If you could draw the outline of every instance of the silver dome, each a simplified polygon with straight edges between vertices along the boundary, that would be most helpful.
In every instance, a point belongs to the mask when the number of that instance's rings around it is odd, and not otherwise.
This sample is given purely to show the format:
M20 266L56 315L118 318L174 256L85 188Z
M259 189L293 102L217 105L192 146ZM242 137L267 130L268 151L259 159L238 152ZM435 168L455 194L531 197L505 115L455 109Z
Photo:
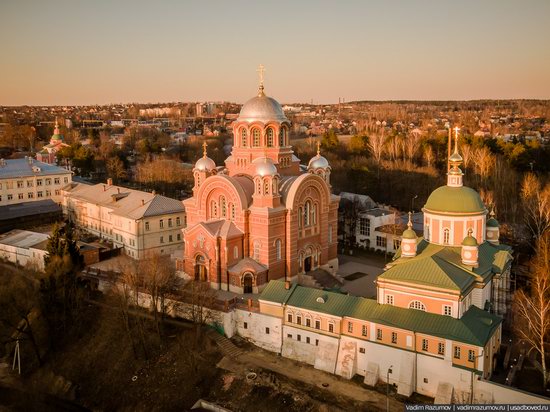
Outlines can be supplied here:
M197 161L195 165L195 169L202 171L211 171L215 169L216 169L216 165L214 161L210 158L205 156L201 158Z
M310 160L308 165L308 169L319 169L321 168L325 169L329 167L330 166L328 160L324 157L319 154L315 156Z
M242 107L237 121L249 121L247 122L259 121L266 123L270 121L274 121L283 122L288 120L284 113L280 104L275 99L268 97L261 90L259 95L247 101Z
M263 158L258 158L253 161L254 164L256 164L256 169L255 174L262 177L267 176L273 176L278 173L277 169L271 159L265 157Z

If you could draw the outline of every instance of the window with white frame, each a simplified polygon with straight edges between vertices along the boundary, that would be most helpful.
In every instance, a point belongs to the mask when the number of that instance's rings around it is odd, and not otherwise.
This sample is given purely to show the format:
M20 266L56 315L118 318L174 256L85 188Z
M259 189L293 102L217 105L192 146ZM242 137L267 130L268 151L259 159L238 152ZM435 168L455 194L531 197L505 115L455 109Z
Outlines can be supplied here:
M319 329L321 328L321 324L320 320L315 320L315 329Z
M359 221L359 231L360 235L365 236L370 236L370 219L366 218L360 218Z
M428 351L428 340L426 339L422 339L422 350L424 351Z
M274 132L273 128L268 128L267 131L267 147L273 147L274 145Z
M443 314L448 316L452 316L452 306L450 305L444 305L443 308Z
M443 342L439 342L438 345L438 354L440 355L444 355L445 353L445 344Z
M237 246L234 246L234 250L233 251L234 257L235 259L239 258L239 251Z
M461 358L461 348L459 346L455 346L454 349L454 358L459 359Z
M447 228L446 227L443 231L443 243L445 244L449 244L450 236L450 230Z
M255 147L259 147L260 145L260 130L256 128L255 130L254 128L252 135L253 133L253 146Z
M394 305L394 296L392 295L386 295L386 304L393 305Z
M362 325L362 336L365 336L366 338L367 334L367 325Z
M334 333L334 323L329 323L328 325L328 329L329 333Z
M397 334L396 332L392 332L391 338L391 342L394 344L398 343L397 342Z
M348 322L348 331L349 333L353 333L353 324L352 322Z
M376 239L376 244L378 247L382 247L385 248L387 245L387 241L386 237L381 236L377 236Z
M413 300L415 301L410 302L409 307L410 309L414 309L419 310L426 311L426 309L425 305L421 302L417 300Z

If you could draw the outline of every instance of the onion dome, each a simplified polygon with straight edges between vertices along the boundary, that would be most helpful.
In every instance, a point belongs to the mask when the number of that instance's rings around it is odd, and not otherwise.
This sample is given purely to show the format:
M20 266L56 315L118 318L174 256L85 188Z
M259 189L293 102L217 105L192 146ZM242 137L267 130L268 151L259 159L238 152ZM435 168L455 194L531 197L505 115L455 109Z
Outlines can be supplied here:
M262 177L267 176L274 176L278 173L277 169L272 160L267 157L262 158L256 158L253 162L256 166L255 174Z
M464 239L462 243L463 246L470 246L474 247L478 246L477 240L472 235L472 229L470 228L468 232L468 236L464 238Z
M499 226L499 222L496 220L494 210L490 212L490 218L491 219L487 220L486 225L487 227L498 228Z
M56 117L56 119L55 126L53 134L51 138L52 141L63 141L63 137L60 133L58 122Z
M261 74L258 95L247 101L242 107L239 115L236 121L246 121L250 122L259 121L265 123L272 121L276 121L281 122L288 121L287 117L286 117L280 104L274 99L265 95L263 83L263 67L261 67L262 72Z
M216 165L214 161L210 158L207 155L207 149L206 151L207 146L206 142L204 143L203 144L203 157L198 160L195 164L195 169L202 171L211 171L216 169Z
M318 141L317 146L317 155L312 158L309 162L308 167L308 169L325 169L329 167L330 167L328 160L320 154L320 144Z
M416 239L417 237L416 233L413 229L412 226L411 216L411 212L409 212L409 220L407 226L409 227L403 232L402 237L404 239Z

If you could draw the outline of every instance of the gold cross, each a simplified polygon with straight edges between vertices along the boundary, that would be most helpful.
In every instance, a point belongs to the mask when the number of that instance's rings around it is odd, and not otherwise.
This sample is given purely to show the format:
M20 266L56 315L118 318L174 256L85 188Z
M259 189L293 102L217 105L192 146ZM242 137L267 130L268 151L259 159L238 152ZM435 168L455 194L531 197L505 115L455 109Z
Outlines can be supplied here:
M207 145L206 141L204 141L202 147L203 145L203 157L205 157L206 159L207 155Z
M264 80L264 74L265 68L261 63L256 71L259 73L260 86L263 86Z
M320 141L317 141L317 154L319 157L320 153L320 148L321 144Z

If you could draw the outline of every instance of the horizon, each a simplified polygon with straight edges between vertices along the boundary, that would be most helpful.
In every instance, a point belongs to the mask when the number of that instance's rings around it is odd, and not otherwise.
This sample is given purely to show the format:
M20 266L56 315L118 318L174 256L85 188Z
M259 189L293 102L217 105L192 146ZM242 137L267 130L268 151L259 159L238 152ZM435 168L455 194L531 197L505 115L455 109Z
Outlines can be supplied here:
M351 1L341 4L306 1L294 5L287 0L260 4L249 1L200 3L127 1L110 4L106 1L89 3L60 0L49 2L7 0L0 5L0 33L5 38L4 63L0 68L0 106L83 106L117 104L159 104L178 102L219 101L242 103L255 95L258 82L256 70L260 63L266 66L266 93L281 102L300 102L307 104L336 104L341 97L347 102L521 100L550 100L550 50L546 45L550 29L545 20L550 13L550 2L540 0L527 3L509 0L467 1L458 3L450 1Z

